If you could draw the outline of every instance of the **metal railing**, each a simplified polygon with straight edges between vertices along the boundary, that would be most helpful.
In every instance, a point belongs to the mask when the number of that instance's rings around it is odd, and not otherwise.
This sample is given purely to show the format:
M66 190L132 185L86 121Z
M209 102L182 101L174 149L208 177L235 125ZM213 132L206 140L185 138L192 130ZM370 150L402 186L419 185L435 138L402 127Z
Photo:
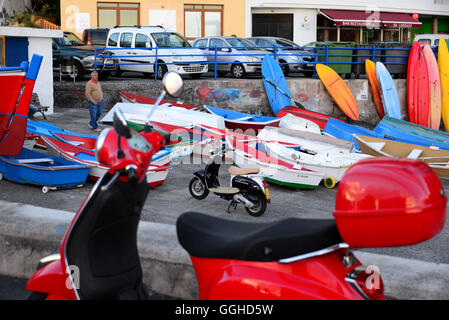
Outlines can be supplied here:
M258 70L264 56L268 54L278 61L281 66L295 65L307 73L312 74L316 77L315 65L321 63L335 68L338 74L353 74L356 65L365 65L365 59L369 59L375 62L380 61L386 65L387 69L391 69L395 66L401 66L404 71L399 73L406 73L410 48L401 48L367 45L368 46L346 47L325 46L319 47L275 47L260 46L252 48L264 52L252 52L245 47L173 47L133 48L123 48L111 47L99 48L95 46L95 70L108 65L124 66L135 65L146 65L151 66L146 70L137 72L144 72L153 73L156 81L158 67L164 65L169 69L168 65L175 65L179 67L202 66L204 70L204 65L213 66L215 81L219 72L224 70L218 70L220 65L230 65L226 70L230 70L232 65L238 63L256 66ZM203 53L193 54L189 52L185 54L172 54L166 50L191 50L200 49ZM118 59L117 63L98 63L98 57L106 59ZM345 72L341 72L339 66L345 66ZM434 52L437 57L437 48L433 47ZM121 54L120 51L126 51L126 54ZM297 60L292 62L292 56ZM203 60L196 59L203 56ZM112 51L114 54L105 54ZM393 75L396 73L390 71ZM163 59L167 57L171 59ZM241 59L238 57L246 57ZM228 59L230 61L222 61Z

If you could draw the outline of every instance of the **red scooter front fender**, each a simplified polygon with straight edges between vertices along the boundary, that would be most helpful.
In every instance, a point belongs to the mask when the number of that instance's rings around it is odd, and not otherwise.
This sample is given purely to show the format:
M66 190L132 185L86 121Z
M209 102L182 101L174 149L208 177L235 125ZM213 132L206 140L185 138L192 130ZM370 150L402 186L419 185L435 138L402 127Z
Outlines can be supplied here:
M34 274L27 282L26 289L31 292L48 293L46 300L77 300L76 296L72 288L71 290L67 274L63 268L60 259L45 266Z
M285 264L277 262L262 262L201 258L191 257L197 276L199 288L200 299L221 300L321 300L359 300L364 298L345 280L345 276L361 264L357 261L354 266L347 268L342 262L344 254L340 251L325 255L296 262Z

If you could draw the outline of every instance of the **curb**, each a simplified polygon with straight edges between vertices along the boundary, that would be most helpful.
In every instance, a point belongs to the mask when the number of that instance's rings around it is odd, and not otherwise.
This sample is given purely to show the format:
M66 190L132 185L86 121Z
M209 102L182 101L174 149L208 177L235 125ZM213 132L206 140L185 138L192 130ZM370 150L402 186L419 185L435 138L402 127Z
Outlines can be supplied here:
M74 213L3 201L0 200L0 206L2 210L0 217L0 274L7 276L23 278L29 278L34 272L39 259L50 254L59 252L59 247L65 233L65 229L72 220ZM174 225L141 221L139 225L138 238L138 244L145 285L152 291L162 294L183 299L198 299L198 289L195 273L189 255L178 243ZM391 298L404 300L413 299L449 299L449 265L432 263L422 261L356 251L356 255L365 266L374 265L378 267L385 285L385 295Z

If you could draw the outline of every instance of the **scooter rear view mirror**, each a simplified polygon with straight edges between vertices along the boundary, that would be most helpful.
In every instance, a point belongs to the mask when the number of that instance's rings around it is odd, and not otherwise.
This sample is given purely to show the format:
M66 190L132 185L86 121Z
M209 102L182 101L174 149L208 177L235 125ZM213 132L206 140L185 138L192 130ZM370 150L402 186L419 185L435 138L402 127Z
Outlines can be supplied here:
M180 97L183 91L184 85L183 81L181 77L178 73L174 72L169 72L164 75L163 80L162 80L165 91L171 96L176 98Z
M118 108L117 108L114 113L113 118L113 124L114 128L118 135L128 139L131 137L131 133L129 128L125 117L122 111Z

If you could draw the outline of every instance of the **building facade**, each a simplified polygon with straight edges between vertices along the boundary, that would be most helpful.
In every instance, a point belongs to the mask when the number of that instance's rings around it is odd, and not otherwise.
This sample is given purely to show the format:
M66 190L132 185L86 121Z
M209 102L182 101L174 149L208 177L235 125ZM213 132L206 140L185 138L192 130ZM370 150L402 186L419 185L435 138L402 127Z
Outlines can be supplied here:
M245 36L267 35L278 36L288 38L301 45L316 41L349 41L357 43L363 43L377 41L390 41L411 42L416 34L425 33L449 33L449 0L388 0L384 1L376 0L317 0L313 1L301 0L246 0L245 23Z
M111 0L104 1L82 0L61 0L61 26L64 31L71 31L81 36L84 29L92 27L112 27L118 25L162 25L168 29L176 31L190 40L201 36L230 35L245 36L245 0L223 0L219 1L211 0L186 1L168 0L153 1L145 0L121 0L117 1Z

